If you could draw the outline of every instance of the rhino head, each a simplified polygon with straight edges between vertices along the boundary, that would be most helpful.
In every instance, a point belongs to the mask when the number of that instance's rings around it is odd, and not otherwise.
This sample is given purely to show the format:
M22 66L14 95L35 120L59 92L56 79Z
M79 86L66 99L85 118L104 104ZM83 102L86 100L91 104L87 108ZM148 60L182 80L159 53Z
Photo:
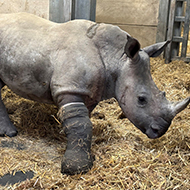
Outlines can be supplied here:
M150 57L155 57L161 54L165 47L169 42L169 41L152 45L143 49L140 49L140 45L138 41L133 38L128 36L128 41L124 49L124 54L119 62L122 62L117 81L116 82L116 98L125 115L133 124L150 138L154 139L160 137L165 134L169 127L173 118L189 104L190 98L187 98L179 102L174 103L167 100L164 92L160 91L155 84L151 76L150 69Z

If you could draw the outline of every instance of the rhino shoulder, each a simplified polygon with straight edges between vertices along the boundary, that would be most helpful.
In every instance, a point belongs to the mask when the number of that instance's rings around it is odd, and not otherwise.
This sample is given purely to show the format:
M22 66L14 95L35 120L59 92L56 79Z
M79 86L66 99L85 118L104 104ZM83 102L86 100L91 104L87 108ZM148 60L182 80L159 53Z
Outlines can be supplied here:
M96 31L99 26L100 25L96 23L94 24L88 28L87 32L87 36L90 38L92 38L96 35Z
M103 47L110 45L108 46L113 47L117 49L120 49L124 47L127 40L127 35L129 35L129 34L121 29L117 26L111 24L107 24L101 23L102 24L97 24L90 27L88 31L89 31L89 34L87 34L91 37L92 36L95 43L99 48L105 48Z

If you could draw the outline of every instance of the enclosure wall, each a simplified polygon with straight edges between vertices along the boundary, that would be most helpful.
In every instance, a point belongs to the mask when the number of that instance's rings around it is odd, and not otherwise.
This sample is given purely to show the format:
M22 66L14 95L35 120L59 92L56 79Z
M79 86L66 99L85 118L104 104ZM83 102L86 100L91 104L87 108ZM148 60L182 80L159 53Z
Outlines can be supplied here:
M49 17L49 0L1 0L0 3L0 13L6 13L23 12L28 12L34 14L35 14L44 18L48 19Z
M142 45L142 47L152 44L156 41L156 35L158 20L159 0L101 0L97 0L96 13L96 21L99 22L109 23L117 25L121 28L126 31L134 37L138 39ZM10 1L4 0L0 0L0 13L5 13L18 12L23 11L35 14L47 19L49 18L49 0L8 0Z

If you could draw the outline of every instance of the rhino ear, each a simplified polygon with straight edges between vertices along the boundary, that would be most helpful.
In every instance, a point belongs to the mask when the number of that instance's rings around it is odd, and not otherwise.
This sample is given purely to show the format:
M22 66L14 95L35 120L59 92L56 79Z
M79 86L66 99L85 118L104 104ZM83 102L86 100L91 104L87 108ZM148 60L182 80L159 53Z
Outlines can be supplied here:
M124 51L126 53L128 57L132 59L136 57L137 56L140 49L140 44L135 38L131 38L133 37L127 35L127 40L128 40L125 46Z
M151 57L156 57L160 55L164 50L168 43L169 45L170 41L168 39L168 41L157 43L144 48L142 49Z

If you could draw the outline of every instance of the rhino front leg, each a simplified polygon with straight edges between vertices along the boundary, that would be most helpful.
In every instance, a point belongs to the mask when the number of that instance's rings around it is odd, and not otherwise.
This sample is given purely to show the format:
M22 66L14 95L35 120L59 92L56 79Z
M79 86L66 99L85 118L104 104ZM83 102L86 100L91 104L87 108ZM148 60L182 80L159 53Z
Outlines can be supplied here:
M72 175L82 173L86 173L93 165L93 157L91 153L92 128L92 124L89 118L89 114L88 110L85 105L81 102L74 102L72 103L68 103L61 107L58 113L59 118L62 120L65 133L67 137L67 147L65 153L63 157L61 168L61 172L64 174Z
M16 136L17 134L17 130L10 120L7 112L1 97L1 92L0 94L0 136L6 136L4 135L11 137ZM1 80L0 78L0 91L1 89L4 85L4 84Z

